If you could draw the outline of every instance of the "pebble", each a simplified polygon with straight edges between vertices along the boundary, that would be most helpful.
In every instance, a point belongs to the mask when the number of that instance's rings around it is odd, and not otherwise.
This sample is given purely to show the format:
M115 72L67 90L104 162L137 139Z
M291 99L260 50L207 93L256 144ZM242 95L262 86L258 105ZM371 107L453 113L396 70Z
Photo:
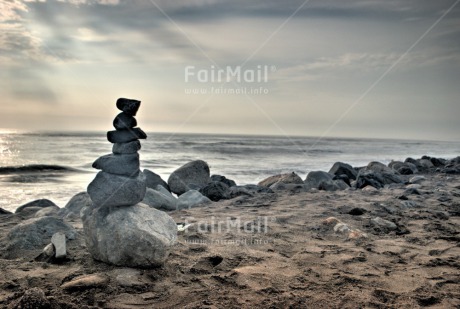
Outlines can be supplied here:
M91 274L93 275L86 275L77 277L72 280L61 285L61 288L65 290L82 290L87 289L104 286L107 283L108 279L104 276L96 274Z
M52 235L51 242L53 244L55 251L55 257L58 259L62 259L66 257L67 256L66 247L66 237L64 233L58 232Z

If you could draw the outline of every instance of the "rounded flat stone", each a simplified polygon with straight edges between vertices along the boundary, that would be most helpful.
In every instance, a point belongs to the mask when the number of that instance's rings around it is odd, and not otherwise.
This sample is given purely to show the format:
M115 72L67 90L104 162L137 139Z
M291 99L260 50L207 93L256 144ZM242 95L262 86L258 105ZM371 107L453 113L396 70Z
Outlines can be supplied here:
M119 98L116 103L117 108L122 111L128 114L128 115L135 116L140 106L141 102L142 101L131 99L123 98Z

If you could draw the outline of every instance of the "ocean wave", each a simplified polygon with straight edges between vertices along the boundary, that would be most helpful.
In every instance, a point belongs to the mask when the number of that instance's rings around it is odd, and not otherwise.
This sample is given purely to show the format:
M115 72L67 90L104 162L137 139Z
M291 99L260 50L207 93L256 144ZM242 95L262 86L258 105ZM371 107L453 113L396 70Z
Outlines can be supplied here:
M33 173L54 172L60 172L64 173L69 172L83 172L74 168L63 166L56 165L36 164L20 166L12 166L0 167L0 175L18 174L23 173Z

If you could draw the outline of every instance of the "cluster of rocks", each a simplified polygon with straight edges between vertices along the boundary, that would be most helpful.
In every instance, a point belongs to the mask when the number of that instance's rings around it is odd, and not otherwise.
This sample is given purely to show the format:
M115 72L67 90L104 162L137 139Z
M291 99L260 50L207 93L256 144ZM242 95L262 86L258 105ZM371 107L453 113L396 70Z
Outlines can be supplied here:
M146 177L140 170L139 151L141 147L139 140L148 137L141 129L136 127L137 123L135 118L141 102L136 100L120 98L116 104L117 108L122 111L113 121L114 131L107 132L107 140L113 144L112 153L99 158L94 162L93 167L102 170L89 185L87 190L92 202L90 206L83 208L81 212L86 243L88 249L94 259L120 266L145 267L153 267L163 264L177 238L177 228L174 220L165 213L152 208L142 203L146 194Z

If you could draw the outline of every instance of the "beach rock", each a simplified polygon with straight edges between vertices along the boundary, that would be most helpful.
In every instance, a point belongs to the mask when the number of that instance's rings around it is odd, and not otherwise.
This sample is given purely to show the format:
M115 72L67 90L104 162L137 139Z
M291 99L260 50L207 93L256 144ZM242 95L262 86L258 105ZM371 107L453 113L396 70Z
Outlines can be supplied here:
M137 267L143 268L161 266L167 258L177 238L177 227L175 221L168 215L164 212L151 208L144 204L140 203L133 206L114 208L110 210L106 208L84 209L82 218L86 243L88 249L94 259L118 266Z
M351 184L350 180L348 176L344 174L340 174L342 175L335 175L333 178L333 180L341 180L350 187L351 185Z
M2 208L0 208L0 215L6 215L11 214L13 213Z
M380 217L375 217L377 218L373 218L370 220L373 225L384 229L390 231L395 230L397 229L397 225L394 223L390 221L383 219Z
M210 182L204 187L199 190L200 193L208 198L213 201L216 202L223 199L227 199L228 197L227 192L229 188L225 183L219 182Z
M23 295L18 300L11 302L7 309L48 309L52 308L50 302L45 295L44 291L38 287L34 287L25 291Z
M34 258L34 261L43 262L50 262L54 259L55 253L54 245L51 243L49 244L48 244L38 256Z
M61 232L54 233L51 239L51 243L53 244L55 252L55 258L60 259L66 258L67 254L66 245L66 238L65 234Z
M420 184L425 181L426 181L426 177L422 176L415 176L409 179L409 181L410 184Z
M345 175L350 179L355 180L357 176L357 172L356 171L351 165L344 163L340 162L336 162L332 167L329 172L329 174L336 175L336 176Z
M11 251L20 249L27 250L32 250L40 248L49 243L50 238L57 232L61 232L65 234L68 239L75 239L76 235L76 230L71 226L64 222L62 219L53 217L43 217L39 218L35 218L26 220L20 223L11 229L7 235L8 245L7 250Z
M293 184L303 184L303 183L302 179L294 172L283 174L282 174L271 176L259 182L258 185L261 186L269 187L276 183Z
M415 165L411 163L398 161L393 161L389 163L389 167L393 170L402 175L409 175L417 173L418 171Z
M319 189L322 182L332 182L333 180L333 175L323 171L312 171L310 172L309 172L304 182L308 187L313 188Z
M204 161L200 160L196 160L188 163L175 170L170 176L168 180L168 184L172 192L176 194L180 195L186 192L190 189L189 185L193 184L201 188L205 186L209 182L210 178L210 170L208 164Z
M138 110L140 106L141 102L137 100L124 98L119 98L116 103L117 108L122 111L131 116L136 116Z
M365 169L368 170L373 171L377 173L388 173L393 174L395 173L394 170L380 162L373 161L368 164Z
M346 224L342 222L340 222L336 224L333 229L334 231L334 232L343 234L345 233L349 233L351 231L350 227Z
M321 182L318 188L320 190L329 191L333 191L344 190L350 187L343 181L341 180L333 180L331 181L325 181Z
M207 205L213 202L208 198L207 197L202 195L199 191L194 190L190 190L185 193L179 196L177 200L177 209L179 210L184 209L188 209L203 205Z
M132 116L124 112L122 112L116 116L113 122L113 127L114 125L115 129L120 130L131 129L137 126L137 120Z
M81 210L85 207L91 207L92 205L92 201L90 195L86 192L80 192L71 198L64 208L60 209L59 214L61 217L65 218L76 217L80 218L80 214Z
M308 191L305 185L303 184L287 184L278 182L269 187L274 191L289 191L293 193L304 192Z
M210 178L211 181L223 182L224 183L229 187L232 187L237 185L235 181L232 180L225 177L226 176L216 175L212 175Z
M146 186L149 188L156 189L157 186L160 185L162 186L170 192L171 191L167 182L164 181L160 176L153 172L147 169L144 169L143 172L146 178Z
M271 189L266 187L254 185L248 184L250 185L238 186L230 187L227 192L229 200L230 199L244 195L249 196L253 196L258 194L273 193L275 192Z
M36 212L35 213L34 217L39 218L39 217L52 216L58 216L58 214L60 210L60 208L56 206L51 206L49 207L43 208Z
M371 186L377 189L379 189L383 188L384 184L384 182L383 178L381 174L372 170L362 169L358 174L356 185L357 189L361 189L367 186Z
M99 157L93 164L92 167L103 171L107 173L124 176L132 177L137 176L137 173L140 172L140 165L139 156L138 152L133 154L124 154L122 155L110 154Z
M112 152L115 154L133 154L138 152L141 148L141 144L139 140L135 140L130 142L124 143L114 143L112 148Z
M444 159L440 158L431 157L430 160L432 164L436 167L442 167L446 165L448 161Z
M147 188L145 196L142 202L150 207L161 210L169 211L176 210L177 206L177 199L174 197L165 189L161 185L157 186L166 190L167 194L158 191L150 188Z
M375 192L379 190L373 186L369 185L366 185L363 189L362 187L362 191L369 192Z
M146 192L146 185L144 173L140 173L137 177L128 178L128 177L119 176L103 172L99 172L94 179L89 185L87 191L95 207L126 206L137 204L143 200Z
M428 159L419 159L418 161L417 159L418 165L422 167L421 169L426 171L434 167L433 163Z
M124 130L108 131L107 134L107 138L109 142L114 143L127 143L138 140L139 139L146 139L147 137L146 133L139 128L132 128L134 129Z
M17 208L15 212L16 214L20 213L26 209L30 207L35 207L44 208L52 206L57 206L55 203L47 199L38 199L23 205Z
M79 276L73 279L72 280L61 285L62 290L70 290L68 291L77 290L82 290L94 288L98 287L102 287L106 286L108 282L108 278L106 276L99 274L90 274L92 275L87 275Z

